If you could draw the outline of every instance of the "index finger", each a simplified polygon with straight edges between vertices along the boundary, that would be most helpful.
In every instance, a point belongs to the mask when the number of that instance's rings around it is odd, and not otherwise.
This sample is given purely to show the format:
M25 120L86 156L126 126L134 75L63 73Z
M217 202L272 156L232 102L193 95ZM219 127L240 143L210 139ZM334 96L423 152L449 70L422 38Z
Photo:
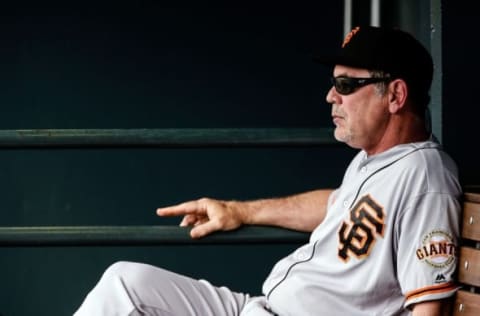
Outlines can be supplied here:
M177 205L159 208L156 210L157 215L162 216L179 216L194 213L204 213L201 209L199 203L196 201L188 201L190 202L185 202Z

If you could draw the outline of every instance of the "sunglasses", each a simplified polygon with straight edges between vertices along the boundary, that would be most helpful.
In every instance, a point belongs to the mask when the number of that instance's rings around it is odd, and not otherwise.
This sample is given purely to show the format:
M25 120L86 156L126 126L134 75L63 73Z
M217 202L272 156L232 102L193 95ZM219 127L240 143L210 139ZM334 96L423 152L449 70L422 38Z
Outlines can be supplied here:
M360 88L367 85L375 83L383 82L387 82L391 80L391 77L365 78L356 78L350 77L340 76L338 77L331 77L331 82L337 92L342 95L348 95L353 93Z

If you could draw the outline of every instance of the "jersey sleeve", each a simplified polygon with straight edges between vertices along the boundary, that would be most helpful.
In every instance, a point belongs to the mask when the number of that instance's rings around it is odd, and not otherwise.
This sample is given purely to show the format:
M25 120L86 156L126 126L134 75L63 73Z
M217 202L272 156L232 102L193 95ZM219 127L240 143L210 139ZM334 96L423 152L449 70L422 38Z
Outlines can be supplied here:
M446 298L453 295L458 288L455 282L455 274L457 262L457 252L460 227L460 204L457 198L451 195L436 193L427 193L415 199L399 218L396 231L397 243L397 270L399 283L405 298L405 307L409 307L413 304L425 301Z

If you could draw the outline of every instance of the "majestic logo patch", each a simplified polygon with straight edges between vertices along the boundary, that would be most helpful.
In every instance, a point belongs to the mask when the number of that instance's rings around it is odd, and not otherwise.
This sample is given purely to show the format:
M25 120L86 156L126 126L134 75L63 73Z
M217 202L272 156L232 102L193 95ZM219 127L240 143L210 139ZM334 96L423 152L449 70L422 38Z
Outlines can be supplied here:
M439 274L436 276L435 283L442 283L446 281L446 279L444 275L443 274Z
M418 259L436 268L442 268L452 264L457 254L457 246L453 243L453 239L451 235L443 231L439 230L435 230L425 235L422 241L423 246L417 249L416 254Z
M340 246L338 251L338 255L343 261L347 262L350 258L351 254L352 255L358 258L369 256L368 255L376 240L377 236L383 236L384 232L384 221L385 217L382 206L375 201L368 195L366 195L359 200L350 211L350 221L342 223L342 225L338 233Z

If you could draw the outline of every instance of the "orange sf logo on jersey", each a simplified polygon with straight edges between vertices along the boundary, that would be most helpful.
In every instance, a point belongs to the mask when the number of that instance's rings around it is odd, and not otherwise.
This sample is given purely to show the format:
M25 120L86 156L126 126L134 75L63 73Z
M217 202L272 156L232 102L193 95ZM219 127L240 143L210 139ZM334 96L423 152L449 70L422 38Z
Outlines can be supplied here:
M376 240L377 236L383 236L385 224L385 215L382 207L368 195L365 195L357 202L350 212L350 220L347 222L343 222L338 233L340 246L338 251L338 255L342 261L347 262L352 255L358 258L367 257Z

